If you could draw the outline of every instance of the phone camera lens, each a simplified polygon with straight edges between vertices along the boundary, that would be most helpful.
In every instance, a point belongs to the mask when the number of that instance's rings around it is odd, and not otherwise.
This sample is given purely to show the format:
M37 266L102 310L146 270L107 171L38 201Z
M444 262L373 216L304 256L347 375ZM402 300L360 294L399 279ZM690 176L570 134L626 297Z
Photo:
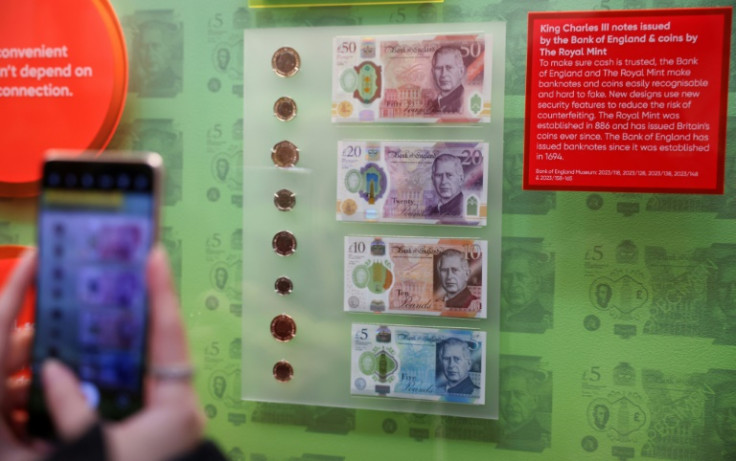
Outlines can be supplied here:
M138 190L143 190L147 188L149 184L148 178L142 175L138 175L135 179L135 188Z
M92 175L88 173L87 173L83 175L81 179L82 185L85 188L90 188L92 187L94 183L94 179Z
M48 176L48 185L54 187L59 185L61 181L61 176L57 173L50 173Z
M77 176L71 173L70 173L65 176L65 185L68 187L73 187L77 185Z
M126 174L122 174L118 176L118 182L117 184L119 189L127 189L130 185L130 177Z
M104 174L100 177L99 181L100 187L104 189L109 189L113 184L113 179L110 175L106 174Z

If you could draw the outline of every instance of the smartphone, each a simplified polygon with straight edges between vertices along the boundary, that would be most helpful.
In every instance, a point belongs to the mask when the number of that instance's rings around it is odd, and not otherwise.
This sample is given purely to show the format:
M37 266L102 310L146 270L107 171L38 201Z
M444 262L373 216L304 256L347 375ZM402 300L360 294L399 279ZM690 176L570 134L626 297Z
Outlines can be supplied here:
M55 431L45 404L40 374L42 363L52 356L69 366L79 377L82 392L103 419L120 420L137 411L143 404L142 383L145 371L149 303L145 269L149 251L158 238L162 159L155 153L107 153L96 156L48 155L44 161L37 220L38 267L36 285L35 332L31 355L31 380L28 431L32 436L54 439Z

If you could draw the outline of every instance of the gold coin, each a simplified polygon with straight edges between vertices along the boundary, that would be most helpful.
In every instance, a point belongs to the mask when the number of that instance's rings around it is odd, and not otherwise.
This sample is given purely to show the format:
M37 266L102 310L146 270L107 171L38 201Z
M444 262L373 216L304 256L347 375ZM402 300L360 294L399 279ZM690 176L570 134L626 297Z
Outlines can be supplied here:
M272 242L272 246L275 252L280 255L285 256L291 255L296 251L297 243L295 236L291 232L287 231L279 231L273 238Z
M350 116L352 114L353 110L353 106L350 102L346 101L345 101L338 103L337 109L338 113L341 117L346 118Z
M297 106L294 100L288 97L281 97L274 103L273 110L274 114L279 120L284 121L290 121L296 116L297 112Z
M272 161L279 167L285 168L292 167L299 161L299 150L296 145L287 140L281 141L274 145L271 152Z
M294 338L296 334L297 328L293 318L286 314L282 314L273 318L273 319L270 325L270 330L273 337L277 340L283 342L287 342Z
M300 67L300 56L292 47L282 47L274 52L271 63L273 71L281 77L291 77L299 71Z
M296 198L294 193L287 189L281 189L274 194L274 204L278 210L283 211L290 211L295 205Z
M293 292L293 282L287 277L280 277L275 281L274 288L277 293L281 295L287 295Z
M352 199L347 199L342 202L341 209L341 211L346 215L350 216L354 214L357 210L357 206L356 202Z
M291 380L294 374L294 370L292 366L289 362L285 360L281 360L274 365L273 370L273 374L276 380L282 382L287 382Z

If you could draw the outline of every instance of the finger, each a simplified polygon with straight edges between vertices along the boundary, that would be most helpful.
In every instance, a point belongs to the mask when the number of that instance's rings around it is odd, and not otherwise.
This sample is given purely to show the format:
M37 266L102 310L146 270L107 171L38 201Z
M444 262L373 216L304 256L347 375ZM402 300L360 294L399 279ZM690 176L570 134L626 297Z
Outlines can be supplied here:
M56 360L50 359L44 362L42 370L42 378L46 403L48 407L55 426L62 440L72 440L82 435L96 421L96 414L88 404L81 390L80 384L72 371Z
M15 320L22 304L23 299L33 279L36 265L36 255L35 250L27 250L22 256L20 261L6 282L5 286L0 293L0 339L0 360L0 370L5 370L5 363L7 351L9 344L7 340L14 326Z
M0 452L0 458L4 461L33 461L39 459L39 454L45 453L41 447L28 447L18 442L13 428L0 424Z
M6 393L3 401L1 410L7 424L8 429L12 432L16 440L25 440L25 428L27 420L27 413L26 408L28 400L28 394L30 386L30 380L24 376L20 378L8 378L6 381Z
M29 365L30 363L30 348L33 337L33 328L29 326L13 331L10 338L10 344L5 366L6 374L11 374Z
M28 400L30 381L27 377L20 377L18 378L8 378L6 382L6 392L2 404L3 412L9 412L15 409L21 409L26 408Z
M189 364L189 357L186 336L180 314L179 302L173 288L172 279L167 256L160 244L152 250L149 260L148 269L148 278L151 306L151 325L149 338L151 351L150 358L153 366Z
M28 422L28 413L24 410L12 410L8 415L7 425L8 429L12 432L16 440L24 441L28 440L27 430L26 430Z

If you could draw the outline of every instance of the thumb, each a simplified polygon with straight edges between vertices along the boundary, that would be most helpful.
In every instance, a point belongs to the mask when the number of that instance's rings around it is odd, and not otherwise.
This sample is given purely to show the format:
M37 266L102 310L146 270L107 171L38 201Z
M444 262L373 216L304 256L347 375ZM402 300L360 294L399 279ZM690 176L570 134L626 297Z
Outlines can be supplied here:
M89 405L81 389L80 384L73 372L57 360L51 359L44 362L42 370L42 377L46 404L49 410L56 429L61 439L67 441L80 437L92 426L97 418L95 412Z

